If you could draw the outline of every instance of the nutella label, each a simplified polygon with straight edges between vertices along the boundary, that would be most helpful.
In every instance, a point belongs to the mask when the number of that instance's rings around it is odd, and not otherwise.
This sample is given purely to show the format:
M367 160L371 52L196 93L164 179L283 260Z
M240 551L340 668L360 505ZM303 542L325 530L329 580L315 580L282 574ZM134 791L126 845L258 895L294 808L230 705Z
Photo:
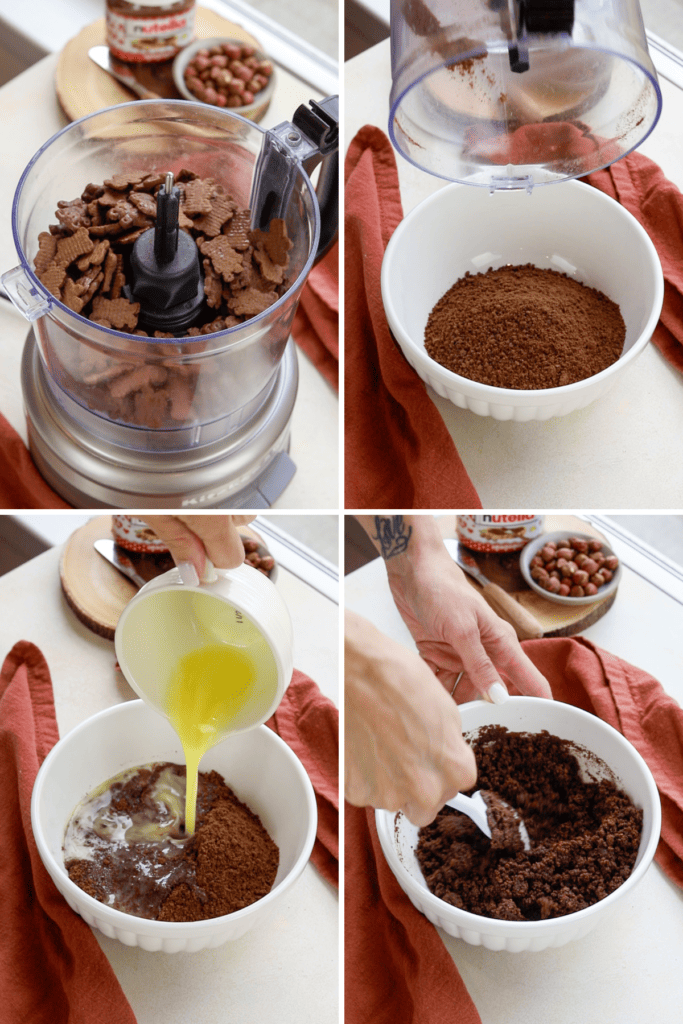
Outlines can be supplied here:
M499 553L521 550L529 541L541 535L544 524L544 517L532 514L522 515L508 515L482 514L480 515L461 515L456 517L457 536L461 543L472 550Z
M194 37L195 8L193 5L187 12L143 18L137 15L126 15L107 9L106 17L107 43L113 55L119 59L129 62L150 63L168 60L174 57L179 50L191 42Z

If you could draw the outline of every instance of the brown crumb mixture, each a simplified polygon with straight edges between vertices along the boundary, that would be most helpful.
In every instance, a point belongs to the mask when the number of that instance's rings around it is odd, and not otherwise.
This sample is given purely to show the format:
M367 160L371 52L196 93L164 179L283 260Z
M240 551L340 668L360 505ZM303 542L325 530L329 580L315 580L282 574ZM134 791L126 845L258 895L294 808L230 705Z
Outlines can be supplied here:
M590 288L560 272L526 264L505 266L474 275L467 273L444 294L430 313L425 331L425 348L429 356L449 370L474 381L501 388L532 390L564 386L591 377L617 361L622 353L626 330L618 305L597 290Z
M164 181L164 174L151 171L117 175L100 183L90 183L76 200L60 200L55 215L58 222L40 234L34 263L37 276L52 293L75 312L105 327L147 337L138 327L139 304L126 296L129 256L135 241L156 223L156 197ZM274 217L267 231L250 230L250 210L241 209L220 183L210 178L200 178L191 170L181 169L175 178L180 194L179 226L194 238L202 255L206 281L207 308L195 326L187 330L187 336L195 337L233 327L270 307L287 289L286 274L291 246L284 221ZM173 337L157 330L154 337Z
M159 822L168 817L168 808L159 804L156 786L167 768L177 777L185 776L185 766L160 763L138 769L129 777L111 784L110 814L86 838L86 845L92 847L93 859L67 859L64 864L72 881L94 898L113 908L147 919L186 922L223 916L250 905L270 892L278 870L279 852L257 815L242 803L216 771L199 773L197 827L194 836L186 838L180 824L158 840L138 839L122 841L110 835L112 819L132 824Z
M610 778L583 781L574 745L545 731L535 734L510 732L501 726L482 727L472 742L478 765L477 789L492 791L520 813L529 834L531 850L511 849L507 842L495 847L467 817L446 806L432 823L419 831L417 857L430 891L449 904L482 916L506 920L533 921L558 917L590 907L614 891L632 874L642 833L642 813Z

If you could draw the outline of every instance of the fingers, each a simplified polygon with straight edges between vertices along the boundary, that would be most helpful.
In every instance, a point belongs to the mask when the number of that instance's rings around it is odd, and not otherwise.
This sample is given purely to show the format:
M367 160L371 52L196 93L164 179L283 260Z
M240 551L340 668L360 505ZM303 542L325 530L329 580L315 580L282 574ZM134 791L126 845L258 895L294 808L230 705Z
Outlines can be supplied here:
M200 580L205 573L207 556L214 566L221 568L234 568L244 561L244 548L233 519L250 520L254 517L234 517L224 514L202 516L198 515L176 516L169 515L147 516L146 521L155 532L167 545L176 564L189 563L193 565Z
M244 561L244 548L234 520L236 517L225 515L191 516L177 516L184 526L198 536L204 547L206 554L215 567L226 569L237 567Z

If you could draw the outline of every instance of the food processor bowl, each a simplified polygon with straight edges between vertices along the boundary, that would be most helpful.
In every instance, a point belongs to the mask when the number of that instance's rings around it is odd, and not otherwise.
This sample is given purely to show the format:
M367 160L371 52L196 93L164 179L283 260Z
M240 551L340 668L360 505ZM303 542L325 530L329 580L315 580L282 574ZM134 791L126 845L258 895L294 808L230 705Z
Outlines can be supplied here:
M390 99L389 133L396 149L417 167L444 179L492 188L522 188L585 175L609 164L637 148L654 128L661 111L661 93L648 49L638 0L437 0L391 0L392 89Z
M287 343L300 294L318 250L321 218L315 191L297 151L308 152L305 137L285 124L288 149L285 153L278 137L236 114L185 101L159 100L129 103L106 109L75 122L50 139L30 161L16 189L12 215L13 233L21 265L2 277L12 298L29 320L34 320L40 356L55 401L63 405L84 430L106 441L112 437L112 426L126 428L127 445L134 451L178 451L202 446L240 427L268 397ZM173 172L176 177L183 167L221 185L240 207L251 209L252 227L267 228L271 217L283 217L292 246L286 273L287 290L267 310L229 329L194 337L152 338L110 329L76 313L48 291L32 269L40 235L54 221L58 202L78 197L87 185L130 172ZM287 173L280 176L278 192L264 176L275 148ZM155 385L121 395L126 387L115 384L133 371ZM161 401L155 382L165 380L161 387L172 400Z

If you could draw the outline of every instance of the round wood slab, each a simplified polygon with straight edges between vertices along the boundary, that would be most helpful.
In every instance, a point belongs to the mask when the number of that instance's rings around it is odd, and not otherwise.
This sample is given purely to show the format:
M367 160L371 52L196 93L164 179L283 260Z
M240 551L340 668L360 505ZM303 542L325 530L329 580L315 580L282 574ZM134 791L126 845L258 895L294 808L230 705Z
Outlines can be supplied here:
M527 586L519 570L517 553L500 556L470 551L484 575L493 583L497 584L513 596L539 623L546 637L572 636L582 632L601 618L611 607L617 595L616 590L606 598L600 599L589 605L570 606L553 603L538 595ZM544 527L546 533L566 530L568 536L578 532L588 534L604 541L605 537L591 525L574 516L546 516ZM439 520L443 536L455 537L455 525L451 517L444 517ZM468 576L471 585L482 591L475 580Z
M66 543L62 555L60 566L60 577L65 598L75 614L90 630L107 639L113 640L117 623L123 609L137 591L137 587L101 556L93 546L97 539L112 539L110 515L94 518L74 532Z
M60 54L55 75L57 97L67 117L74 120L110 106L139 99L133 93L91 61L87 53L91 46L106 44L105 22L103 18L86 27L66 44ZM260 43L242 27L230 22L208 9L198 7L196 12L195 33L197 38L225 36L260 48ZM182 99L171 77L170 61L163 66L148 65L133 69L140 83L164 98Z
M123 609L139 589L96 551L94 541L101 539L112 539L111 516L106 515L94 518L74 532L65 544L60 563L60 578L65 599L79 620L91 630L104 638L113 640L117 624ZM261 545L260 551L264 554L269 552L259 533L247 526L239 526L238 531L242 536L254 539ZM275 579L275 571L270 578Z

